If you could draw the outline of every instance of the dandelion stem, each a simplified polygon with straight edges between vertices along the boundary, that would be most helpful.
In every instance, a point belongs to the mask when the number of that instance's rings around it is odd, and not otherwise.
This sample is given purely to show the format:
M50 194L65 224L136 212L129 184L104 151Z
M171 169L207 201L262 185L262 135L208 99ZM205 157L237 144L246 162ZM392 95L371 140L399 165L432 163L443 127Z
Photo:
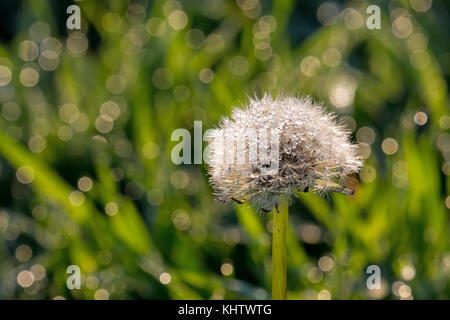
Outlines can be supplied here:
M272 300L286 300L286 269L287 271L286 262L286 237L288 222L288 199L285 200L281 200L279 204L279 213L275 208L273 211L274 218L273 219L273 226L272 259Z

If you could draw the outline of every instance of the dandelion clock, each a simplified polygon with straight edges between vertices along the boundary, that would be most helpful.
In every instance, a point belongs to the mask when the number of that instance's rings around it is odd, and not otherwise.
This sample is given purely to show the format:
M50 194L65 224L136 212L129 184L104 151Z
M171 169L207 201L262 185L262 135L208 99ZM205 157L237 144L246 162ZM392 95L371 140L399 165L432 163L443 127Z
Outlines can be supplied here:
M266 95L261 99L250 99L246 106L234 109L230 118L224 118L215 130L210 131L209 158L209 169L210 181L217 199L223 202L249 203L265 213L273 210L272 274L272 299L286 299L286 237L289 203L302 192L312 191L320 193L331 192L338 192L346 194L353 194L353 190L347 189L344 184L345 177L359 171L363 161L357 156L357 146L350 141L350 134L337 120L335 115L326 112L324 108L308 97L301 98L282 96L276 98Z

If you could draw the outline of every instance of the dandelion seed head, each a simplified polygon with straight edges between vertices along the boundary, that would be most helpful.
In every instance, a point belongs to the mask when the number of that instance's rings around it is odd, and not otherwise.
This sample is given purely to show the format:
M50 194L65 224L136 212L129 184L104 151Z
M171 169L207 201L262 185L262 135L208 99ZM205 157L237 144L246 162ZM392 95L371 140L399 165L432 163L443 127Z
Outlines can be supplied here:
M300 98L285 96L274 97L265 94L262 99L250 98L248 104L242 108L235 108L230 118L224 118L215 130L211 130L209 138L209 169L210 181L217 198L224 202L234 201L239 202L249 201L263 210L270 210L283 198L289 198L309 189L320 193L334 191L352 194L344 185L344 178L359 171L362 166L362 161L358 155L357 146L350 141L350 133L337 119L336 115L326 112L324 108L309 97Z

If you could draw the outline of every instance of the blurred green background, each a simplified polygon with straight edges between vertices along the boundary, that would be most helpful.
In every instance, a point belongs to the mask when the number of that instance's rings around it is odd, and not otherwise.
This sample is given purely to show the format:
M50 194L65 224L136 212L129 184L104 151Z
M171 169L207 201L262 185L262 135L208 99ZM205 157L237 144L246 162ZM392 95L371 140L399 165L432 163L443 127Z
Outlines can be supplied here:
M356 189L356 196L302 194L291 208L288 238L288 299L446 299L450 297L449 181L450 167L450 124L448 92L450 69L449 27L450 2L428 0L327 2L323 1L208 0L176 1L19 1L7 0L0 3L0 285L0 299L269 299L271 290L271 214L257 214L248 206L226 206L213 200L204 165L173 165L170 152L177 143L170 140L176 127L192 131L194 119L203 121L203 130L211 128L249 95L271 93L311 94L340 116L352 132L366 164L360 175L350 178L348 184ZM74 3L81 8L81 31L66 30L67 7ZM381 30L368 30L366 7L372 3L381 6ZM66 285L68 265L79 265L82 275L81 290L69 290ZM368 265L381 267L381 290L369 290L366 285Z

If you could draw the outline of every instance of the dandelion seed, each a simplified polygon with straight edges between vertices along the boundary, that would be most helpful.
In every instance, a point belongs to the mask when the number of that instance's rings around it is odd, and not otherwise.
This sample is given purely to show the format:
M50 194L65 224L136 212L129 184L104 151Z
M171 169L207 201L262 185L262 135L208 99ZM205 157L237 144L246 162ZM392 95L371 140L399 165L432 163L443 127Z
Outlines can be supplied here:
M235 108L231 118L224 118L217 128L211 132L209 172L211 183L218 199L224 202L234 201L238 203L249 201L265 211L269 211L276 207L279 201L309 190L321 193L333 191L353 195L353 191L344 187L344 180L348 175L358 172L362 166L362 161L358 154L358 146L350 142L350 132L341 125L334 114L327 113L324 108L308 97L299 98L283 96L274 98L266 94L262 99L251 99L246 107L242 109ZM274 137L278 138L275 144L269 142ZM264 173L268 166L275 169ZM258 156L253 154L256 149Z

